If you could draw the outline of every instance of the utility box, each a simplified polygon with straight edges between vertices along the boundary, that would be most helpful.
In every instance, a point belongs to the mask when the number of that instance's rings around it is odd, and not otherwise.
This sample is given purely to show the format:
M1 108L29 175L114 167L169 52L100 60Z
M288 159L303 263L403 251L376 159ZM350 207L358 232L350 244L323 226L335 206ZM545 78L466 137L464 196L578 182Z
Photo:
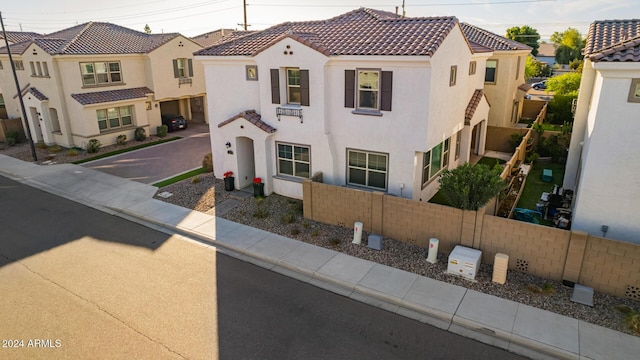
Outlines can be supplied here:
M469 248L457 245L449 255L448 262L447 273L458 275L471 280L474 280L480 266L482 252L479 250Z

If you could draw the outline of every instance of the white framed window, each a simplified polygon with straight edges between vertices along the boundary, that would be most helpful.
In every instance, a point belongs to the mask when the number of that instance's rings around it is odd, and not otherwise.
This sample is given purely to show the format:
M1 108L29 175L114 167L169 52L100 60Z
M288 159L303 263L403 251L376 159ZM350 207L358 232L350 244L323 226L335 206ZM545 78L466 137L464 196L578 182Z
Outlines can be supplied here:
M37 74L38 77L42 77L43 75L41 62L37 61L39 62L36 62L36 66Z
M84 63L80 63L83 85L87 86L96 85L101 85L115 83L121 83L122 81L120 62L86 62Z
M476 68L477 64L476 61L471 61L469 65L469 75L474 75L476 72Z
M177 67L178 77L184 78L182 77L187 77L186 66L186 58L178 58L177 61Z
M386 191L387 187L388 163L388 154L347 149L347 183L351 185L357 185Z
M455 160L458 160L460 156L461 152L461 146L462 130L460 130L456 135L455 154Z
M423 188L434 178L439 174L441 170L448 167L450 150L450 138L435 146L427 152L423 154L423 161L422 182Z
M287 104L294 104L298 105L301 104L301 99L300 76L300 68L286 68L287 84Z
M44 75L45 77L49 77L50 76L48 68L47 62L42 62L43 69Z
M496 84L498 60L487 60L486 62L485 83L489 83Z
M310 178L310 146L284 143L277 143L277 154L278 174L303 178Z
M368 110L380 110L380 71L373 69L359 69L357 72L357 109Z
M100 131L106 131L123 127L129 126L133 125L132 106L123 106L97 110L97 115L98 123Z
M22 60L14 60L13 62L16 70L24 70L24 65Z
M35 63L32 61L29 62L29 63L31 71L31 76L34 77L36 76Z
M450 80L449 84L450 86L454 86L456 84L457 76L457 67L456 65L452 65L450 69Z

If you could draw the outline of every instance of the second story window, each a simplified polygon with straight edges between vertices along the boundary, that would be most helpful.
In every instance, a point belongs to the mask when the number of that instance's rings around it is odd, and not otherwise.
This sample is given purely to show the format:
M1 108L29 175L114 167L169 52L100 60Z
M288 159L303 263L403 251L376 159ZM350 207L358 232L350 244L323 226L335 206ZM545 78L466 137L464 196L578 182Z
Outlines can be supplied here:
M173 59L174 78L182 78L193 77L193 72L192 59L182 58Z
M358 89L357 93L358 101L358 109L373 110L379 110L379 87L380 72L373 70L358 70Z
M455 65L450 67L450 80L449 85L452 86L456 85L457 75L457 66Z
M300 74L300 68L286 68L287 80L287 103L290 104L297 104L297 105L301 104Z
M16 70L24 70L24 65L22 60L14 60L14 65Z
M494 84L496 83L496 76L498 61L496 60L487 60L486 62L485 83L489 83Z
M376 69L359 69L355 70L345 70L345 107L356 109L352 113L359 114L364 114L381 115L380 111L391 111L392 99L393 75L392 71L383 71Z
M101 85L115 83L121 83L122 81L120 62L93 62L91 63L80 63L82 76L83 85L87 86L96 85Z
M471 61L469 65L469 75L474 75L476 72L476 61Z

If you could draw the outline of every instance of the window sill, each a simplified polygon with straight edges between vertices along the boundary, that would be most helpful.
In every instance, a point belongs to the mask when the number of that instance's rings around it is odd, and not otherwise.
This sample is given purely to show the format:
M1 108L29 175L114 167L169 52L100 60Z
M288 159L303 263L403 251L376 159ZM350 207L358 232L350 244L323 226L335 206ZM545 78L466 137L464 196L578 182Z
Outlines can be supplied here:
M302 183L305 180L309 180L308 178L296 177L288 175L274 175L273 178L275 179L292 182L298 183Z
M94 85L84 85L83 84L82 89L88 89L105 87L118 86L122 86L127 84L123 82L119 82L117 83L100 84Z
M294 109L301 110L302 108L303 107L299 104L284 104L279 106L282 108L289 109Z
M379 117L383 116L383 115L380 111L376 110L369 110L355 109L357 110L352 110L351 113L357 115L380 116Z
M120 128L111 129L100 131L99 135L105 135L122 132L122 131L126 131L131 130L136 128L136 126L134 125L126 125L128 126L118 127Z

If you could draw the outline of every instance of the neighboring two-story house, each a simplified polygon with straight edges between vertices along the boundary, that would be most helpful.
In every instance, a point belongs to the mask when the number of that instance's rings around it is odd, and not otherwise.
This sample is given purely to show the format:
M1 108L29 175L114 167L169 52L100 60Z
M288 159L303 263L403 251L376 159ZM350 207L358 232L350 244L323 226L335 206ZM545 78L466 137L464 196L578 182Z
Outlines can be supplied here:
M4 36L1 32L0 35L0 47L4 47L7 42L11 45L20 42L26 41L30 39L41 35L37 33L31 32L22 32L6 31L6 42ZM4 101L4 97L2 89L2 85L0 83L0 118L4 118L7 116ZM5 67L11 68L11 66L7 59L4 64L0 59L0 71ZM21 61L16 62L17 67L24 67Z
M584 51L585 58L563 186L574 191L572 230L581 230L597 236L604 236L640 244L640 226L638 208L640 201L640 143L636 138L640 133L640 20L597 21L591 24Z
M300 199L302 195L302 180L321 174L325 183L383 192L426 202L438 189L438 176L444 168L454 168L468 160L472 153L483 154L489 106L483 92L485 80L485 61L493 54L489 49L474 53L455 17L406 18L387 12L362 8L327 20L285 23L212 46L195 53L197 62L204 65L209 108L212 150L216 177L230 170L234 173L236 187L250 186L254 177L260 177L265 184L265 194L273 192ZM213 95L224 92L224 97Z
M526 84L525 73L526 59L532 49L528 46L463 22L461 26L465 35L472 46L477 48L484 47L490 49L493 53L486 63L484 91L491 108L489 113L488 126L513 127L520 119L526 93L529 88Z
M103 144L112 144L121 133L132 139L136 127L145 128L147 134L155 134L157 126L161 125L161 113L182 114L186 119L207 122L206 101L202 66L193 62L193 53L203 47L180 34L148 34L108 23L90 22L10 45L13 60L22 64L16 71L22 88L18 95L10 68L4 65L0 72L0 85L5 91L4 99L9 117L22 117L18 96L22 96L34 141L65 146L85 146L90 139L97 139ZM6 46L0 49L0 62L9 62Z

